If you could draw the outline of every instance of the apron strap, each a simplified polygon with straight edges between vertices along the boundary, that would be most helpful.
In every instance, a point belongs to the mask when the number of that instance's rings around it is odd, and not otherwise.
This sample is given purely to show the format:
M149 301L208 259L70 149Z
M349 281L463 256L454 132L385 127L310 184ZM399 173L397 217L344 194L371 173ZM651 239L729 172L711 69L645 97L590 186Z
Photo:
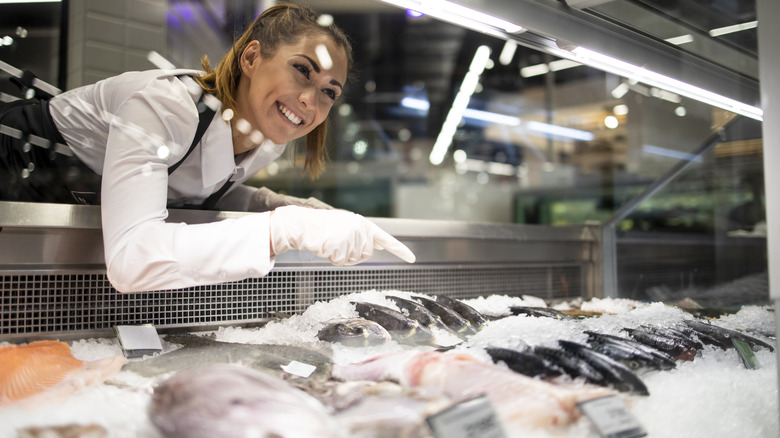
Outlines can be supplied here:
M181 160L168 168L168 175L172 174L187 158L193 151L205 133L214 117L215 111L205 104L204 99L206 94L205 92L201 94L196 106L199 112L199 122L192 142L187 152Z

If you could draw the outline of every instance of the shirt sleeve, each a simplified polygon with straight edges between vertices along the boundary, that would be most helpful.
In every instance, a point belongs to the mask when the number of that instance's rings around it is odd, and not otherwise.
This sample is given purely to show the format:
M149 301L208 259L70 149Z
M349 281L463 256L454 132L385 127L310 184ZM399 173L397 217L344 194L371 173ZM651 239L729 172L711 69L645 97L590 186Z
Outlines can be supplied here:
M149 87L130 96L116 111L110 124L105 157L101 194L103 235L108 279L119 292L132 292L174 289L239 280L266 275L274 265L270 255L269 214L254 214L212 223L192 225L166 222L167 207L168 165L181 157L194 134L197 121L195 106L185 91L180 96L162 88Z

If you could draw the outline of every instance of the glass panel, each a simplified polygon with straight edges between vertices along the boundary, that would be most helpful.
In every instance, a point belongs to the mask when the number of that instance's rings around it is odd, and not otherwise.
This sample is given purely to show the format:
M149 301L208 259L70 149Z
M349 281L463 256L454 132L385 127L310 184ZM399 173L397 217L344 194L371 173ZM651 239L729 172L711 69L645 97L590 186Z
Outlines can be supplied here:
M60 73L62 69L60 64L61 40L60 36L62 7L60 2L21 4L16 3L0 4L0 61L19 69L32 71L41 79L56 87L61 86ZM0 102L7 102L19 96L19 88L10 82L8 73L0 69Z

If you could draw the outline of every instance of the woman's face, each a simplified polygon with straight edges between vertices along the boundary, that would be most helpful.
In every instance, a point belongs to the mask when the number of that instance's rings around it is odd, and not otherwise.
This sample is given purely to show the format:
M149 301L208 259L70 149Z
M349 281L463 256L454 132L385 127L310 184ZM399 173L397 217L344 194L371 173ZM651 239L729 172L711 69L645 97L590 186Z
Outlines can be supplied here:
M334 43L330 37L321 34L314 36L302 36L297 43L279 46L275 54L269 58L261 55L259 41L253 41L247 46L241 58L242 76L236 101L235 115L237 120L244 119L267 138L280 145L304 136L324 121L333 105L342 93L347 76L347 60L345 50ZM252 148L257 144L236 145L234 140L234 149L239 153ZM237 127L234 123L234 137Z

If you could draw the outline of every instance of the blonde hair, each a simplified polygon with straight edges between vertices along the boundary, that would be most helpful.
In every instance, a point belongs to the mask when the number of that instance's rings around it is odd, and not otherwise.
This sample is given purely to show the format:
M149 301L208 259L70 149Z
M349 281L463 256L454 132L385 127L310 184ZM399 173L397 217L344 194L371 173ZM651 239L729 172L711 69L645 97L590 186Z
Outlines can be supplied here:
M216 69L212 70L207 55L202 58L201 63L205 73L195 79L206 92L214 94L221 102L223 108L234 108L236 104L236 96L242 72L240 65L240 57L249 43L255 40L260 41L260 54L265 57L272 57L280 45L295 44L302 35L324 34L330 37L338 45L344 48L347 56L347 71L351 70L353 62L351 43L342 30L335 25L323 26L317 23L318 15L310 8L289 3L284 3L267 8L257 17L250 26L233 45L231 49L221 60ZM327 158L325 144L327 133L327 119L306 135L306 151L303 172L308 171L311 178L317 178L324 170L324 163Z

